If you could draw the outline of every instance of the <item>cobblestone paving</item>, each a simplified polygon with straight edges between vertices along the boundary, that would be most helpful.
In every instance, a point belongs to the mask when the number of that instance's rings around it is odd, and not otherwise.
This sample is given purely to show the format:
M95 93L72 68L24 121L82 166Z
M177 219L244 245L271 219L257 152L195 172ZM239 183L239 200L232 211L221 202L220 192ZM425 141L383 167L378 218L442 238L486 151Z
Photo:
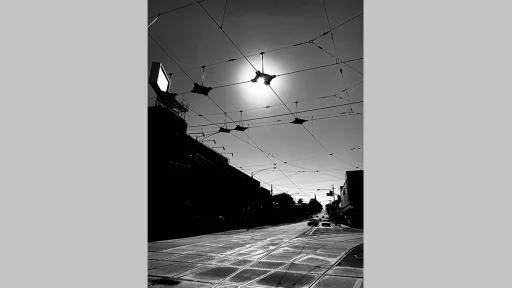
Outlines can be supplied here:
M306 222L247 230L239 230L179 239L148 243L148 285L153 288L162 287L295 287L310 287L321 288L325 287L354 288L363 287L363 253L362 249L363 231L358 229L334 227L307 227Z

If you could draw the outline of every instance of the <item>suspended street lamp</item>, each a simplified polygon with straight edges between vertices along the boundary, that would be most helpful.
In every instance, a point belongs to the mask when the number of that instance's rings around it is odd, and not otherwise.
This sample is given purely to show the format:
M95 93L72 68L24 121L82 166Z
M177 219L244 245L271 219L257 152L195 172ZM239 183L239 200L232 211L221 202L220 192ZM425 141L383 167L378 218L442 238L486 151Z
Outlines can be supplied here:
M202 70L202 80L201 84L195 83L194 81L194 85L192 90L191 91L192 93L201 94L207 96L208 96L209 92L213 89L212 87L208 87L203 85L204 83L204 74L205 76L204 70L206 66L202 65L204 66L201 66Z
M223 128L225 127L220 127L218 132L225 133L229 133L234 129Z
M227 114L225 111L224 115L225 115L224 125L223 127L219 127L219 131L217 132L225 133L229 133L233 130L235 129L231 129L227 128Z
M297 124L301 125L306 122L309 121L304 119L299 118L298 107L298 101L295 101L296 107L295 119L291 122L289 123L293 124Z
M240 120L240 124L236 126L233 130L242 131L242 132L246 130L247 128L248 130L248 127L244 127L243 124L243 120L242 116L243 110L240 110L240 115L241 113Z
M262 71L256 71L256 75L252 80L251 78L251 82L255 83L258 82L259 79L263 79L263 83L268 86L272 80L277 76L264 73L263 58L263 54L264 56L265 52L261 52L262 62Z

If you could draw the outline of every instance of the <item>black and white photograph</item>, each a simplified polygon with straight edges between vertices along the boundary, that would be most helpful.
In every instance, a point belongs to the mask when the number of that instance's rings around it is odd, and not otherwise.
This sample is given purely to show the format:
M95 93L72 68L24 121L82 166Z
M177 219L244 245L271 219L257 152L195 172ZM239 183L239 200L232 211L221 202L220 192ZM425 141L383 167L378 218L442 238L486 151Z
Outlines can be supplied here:
M511 287L510 266L512 235L510 231L510 166L512 155L509 71L512 55L510 4L505 1L234 0L36 1L0 1L2 38L0 104L0 248L2 272L0 287L246 288L479 287Z
M363 143L364 100L363 95L363 1L315 0L256 1L240 0L203 0L199 1L148 1L148 286L156 287L363 287L363 194Z

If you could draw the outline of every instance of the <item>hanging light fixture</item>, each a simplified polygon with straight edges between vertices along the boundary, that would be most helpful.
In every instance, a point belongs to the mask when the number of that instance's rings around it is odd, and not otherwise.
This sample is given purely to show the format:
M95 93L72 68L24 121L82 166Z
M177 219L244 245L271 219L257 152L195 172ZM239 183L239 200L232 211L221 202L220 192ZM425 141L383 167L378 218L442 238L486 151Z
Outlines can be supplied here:
M229 133L233 130L235 129L231 129L227 128L227 114L226 112L224 113L225 117L224 125L223 127L219 127L219 131L217 132L225 133Z
M272 80L277 76L275 75L271 75L258 71L256 71L256 75L251 81L255 83L261 78L264 80L264 84L268 86Z
M262 58L262 71L256 71L256 76L252 79L250 80L254 83L258 82L259 79L263 79L264 84L268 86L272 80L277 76L264 73L263 58L263 54L264 56L265 52L261 52L260 54Z
M223 128L225 127L220 127L218 132L226 133L230 133L233 129Z
M207 96L208 96L209 92L213 89L212 87L208 87L203 85L204 83L204 70L206 66L202 65L204 66L201 66L202 70L202 80L201 84L195 83L194 81L194 86L192 90L191 91L192 93L201 94Z
M293 124L297 124L301 125L306 122L309 121L304 119L299 118L298 107L298 101L295 101L296 106L296 110L295 119L291 122L289 123Z
M242 116L243 110L240 110L240 115L241 113L240 120L240 124L235 126L234 130L238 131L242 131L242 132L248 129L248 127L243 126L243 118Z

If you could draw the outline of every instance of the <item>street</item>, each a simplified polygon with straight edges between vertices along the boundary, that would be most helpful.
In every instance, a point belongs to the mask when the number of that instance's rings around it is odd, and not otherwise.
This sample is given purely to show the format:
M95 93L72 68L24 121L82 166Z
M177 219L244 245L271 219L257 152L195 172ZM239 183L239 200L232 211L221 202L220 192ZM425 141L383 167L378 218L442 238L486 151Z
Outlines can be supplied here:
M148 244L148 282L150 287L316 287L363 287L363 231L344 226L338 227L308 227L306 222L295 223L244 230L237 230L186 238L152 242Z

